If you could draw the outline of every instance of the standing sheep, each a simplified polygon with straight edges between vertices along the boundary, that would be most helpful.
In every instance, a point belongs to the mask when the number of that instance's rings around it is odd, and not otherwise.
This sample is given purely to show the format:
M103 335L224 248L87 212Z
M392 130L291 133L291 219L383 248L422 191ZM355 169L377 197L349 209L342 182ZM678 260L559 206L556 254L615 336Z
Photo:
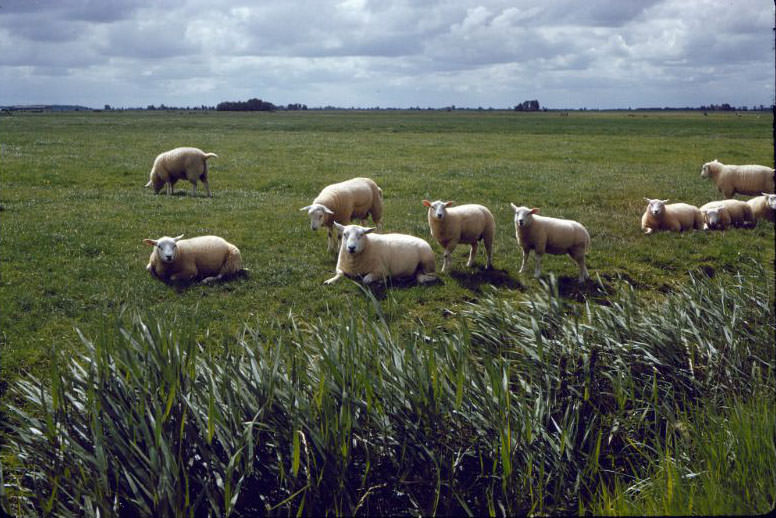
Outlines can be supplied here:
M179 180L187 180L192 183L193 188L192 195L197 195L197 181L201 180L206 189L208 197L212 197L208 181L208 171L207 160L212 157L217 157L216 153L206 153L197 148L189 147L179 147L162 153L157 156L151 169L149 182L144 186L153 188L156 195L167 183L167 194L172 196L174 184Z
M337 241L334 237L332 226L335 221L343 225L349 225L352 219L357 218L364 222L369 214L370 214L379 231L382 227L383 199L382 191L373 180L366 178L355 178L326 186L313 201L311 205L301 208L300 211L307 211L311 221L311 229L315 231L322 226L327 226L327 251L336 250Z
M154 247L146 268L151 276L165 282L175 282L196 280L201 278L203 283L208 283L219 280L238 273L242 270L241 254L238 248L220 237L209 235L182 240L183 234L173 238L165 236L155 240L145 238L144 243Z
M520 273L524 272L527 260L531 250L535 251L535 277L539 277L541 273L541 258L544 253L557 254L567 254L579 265L579 283L583 282L589 277L585 262L585 255L590 247L590 235L584 226L578 222L571 220L538 216L539 208L519 207L510 203L515 213L514 218L517 241L523 252Z
M643 198L649 203L641 219L641 228L646 234L650 234L655 231L666 230L679 232L690 229L702 229L704 224L703 216L697 207L684 203L677 203L666 205L669 200L664 200Z
M432 236L437 240L444 250L442 272L445 272L448 265L453 251L459 243L470 244L471 248L467 265L469 267L473 266L479 240L483 240L487 256L486 269L492 269L492 249L495 230L495 222L492 214L487 207L476 204L468 204L455 207L451 207L454 201L436 201L422 200L423 205L428 208L428 222Z
M732 199L727 199L707 203L699 208L704 218L703 230L707 230L713 228L719 227L724 230L731 225L738 227L747 226L752 226L754 223L754 218L752 212L752 208L744 201ZM711 225L712 219L715 224Z
M403 234L372 234L375 229L354 225L343 226L334 221L335 226L342 236L335 276L325 281L327 285L335 282L344 276L354 277L363 276L363 283L368 284L386 278L415 277L418 283L426 283L436 279L434 254L429 244L423 239Z
M732 198L736 193L755 196L763 192L774 193L774 169L760 165L725 165L716 160L703 164L701 171L701 177L711 179L725 198Z
M763 219L772 222L776 221L776 194L761 193L763 195L755 197L746 202L752 210L752 213L755 224L758 220Z

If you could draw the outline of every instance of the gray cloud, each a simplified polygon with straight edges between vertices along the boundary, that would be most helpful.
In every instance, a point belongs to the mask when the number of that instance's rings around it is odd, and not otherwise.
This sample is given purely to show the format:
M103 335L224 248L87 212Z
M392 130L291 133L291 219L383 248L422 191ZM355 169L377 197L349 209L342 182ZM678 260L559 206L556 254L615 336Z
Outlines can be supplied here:
M294 0L274 2L210 0L165 1L115 0L11 0L0 5L0 104L49 102L122 106L215 104L221 101L260 97L277 103L302 102L310 105L375 106L511 106L530 97L552 107L606 107L692 105L725 102L738 105L769 104L773 101L773 5L764 8L762 0L559 0L543 2L532 0L396 0Z

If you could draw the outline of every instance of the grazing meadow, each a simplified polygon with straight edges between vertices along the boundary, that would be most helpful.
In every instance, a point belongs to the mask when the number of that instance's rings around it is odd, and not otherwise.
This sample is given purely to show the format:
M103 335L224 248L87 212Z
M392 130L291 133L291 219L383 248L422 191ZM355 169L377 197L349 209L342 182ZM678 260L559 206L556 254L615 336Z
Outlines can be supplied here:
M768 511L776 504L774 304L774 225L762 222L752 229L643 236L639 222L649 196L700 205L722 196L699 172L704 161L773 164L772 119L768 113L420 111L392 111L23 113L0 117L0 427L0 507L12 514L88 515L423 514L511 515L524 513L665 514L748 514ZM497 220L493 270L486 270L482 245L474 268L467 268L468 245L456 248L450 270L429 286L394 280L368 289L348 280L326 287L337 257L326 251L326 231L313 232L303 208L325 185L358 176L371 177L384 190L384 231L410 233L429 240L441 267L441 249L429 234L423 199L486 204ZM169 286L151 278L144 269L151 250L142 240L180 235L218 234L239 247L248 275L213 285ZM541 214L578 220L590 231L589 281L578 286L576 265L566 256L544 256L542 279L521 273L510 203L540 208ZM191 184L179 181L172 197L143 188L156 154L184 144L219 154L208 161L212 198L191 195Z

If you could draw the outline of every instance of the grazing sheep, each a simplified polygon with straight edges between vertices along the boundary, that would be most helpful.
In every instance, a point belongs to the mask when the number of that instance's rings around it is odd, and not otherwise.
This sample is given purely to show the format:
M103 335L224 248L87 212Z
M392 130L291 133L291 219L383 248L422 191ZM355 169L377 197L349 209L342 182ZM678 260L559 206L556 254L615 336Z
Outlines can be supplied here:
M430 282L436 279L434 254L429 244L421 238L403 234L371 234L376 229L353 225L344 226L334 221L335 228L343 235L337 263L335 276L325 281L325 284L332 284L344 276L354 277L363 276L363 283L368 284L386 277L395 278L415 276L418 283Z
M727 199L707 203L699 208L704 218L703 230L720 227L723 231L731 225L739 227L744 226L750 226L754 224L754 218L752 213L752 209L746 202L733 199ZM708 212L716 208L724 209L721 211L714 211L713 215ZM712 219L715 224L711 224Z
M445 272L448 265L453 251L459 243L470 244L471 248L467 265L469 267L473 266L479 240L483 240L487 255L486 269L492 269L492 248L495 230L495 222L492 214L487 207L476 204L469 204L452 207L453 201L436 201L422 200L423 205L428 208L428 222L432 236L437 240L444 250L442 272Z
M189 147L179 147L159 154L156 158L150 173L150 180L144 187L152 187L157 195L162 188L167 183L167 194L172 196L174 184L179 180L185 179L192 183L194 196L197 192L197 181L201 180L207 191L208 197L212 197L208 181L208 172L207 159L219 156L214 153L206 153L197 148Z
M302 211L307 211L311 221L311 229L315 231L322 226L326 226L328 231L327 238L327 251L336 250L337 241L333 235L332 225L335 221L343 225L349 225L352 219L357 218L364 222L369 214L370 214L379 231L382 227L383 199L382 191L373 180L366 178L355 178L341 182L329 185L324 188L314 200L312 204L300 209Z
M165 236L155 240L145 238L144 243L154 247L146 268L153 277L166 282L190 281L202 278L202 283L210 283L238 273L242 270L240 250L219 236L208 235L182 240L183 235L172 238Z
M773 222L776 222L776 194L761 193L763 195L752 198L746 202L752 210L753 218L755 222L761 219Z
M725 198L732 198L736 193L754 196L758 195L762 192L774 193L774 169L760 165L724 165L716 159L703 165L701 171L701 178L710 178Z
M655 231L666 230L680 232L689 229L701 229L704 223L703 216L697 207L684 203L677 203L666 205L669 200L664 200L643 198L649 203L641 219L641 228L646 234L650 234Z
M584 226L578 222L571 220L540 216L538 208L519 207L514 204L510 203L515 213L514 218L517 241L523 252L520 274L525 271L527 257L533 249L535 253L535 277L539 278L541 271L541 258L544 253L557 254L567 254L579 265L579 282L581 283L589 277L585 262L585 255L590 246L590 235Z

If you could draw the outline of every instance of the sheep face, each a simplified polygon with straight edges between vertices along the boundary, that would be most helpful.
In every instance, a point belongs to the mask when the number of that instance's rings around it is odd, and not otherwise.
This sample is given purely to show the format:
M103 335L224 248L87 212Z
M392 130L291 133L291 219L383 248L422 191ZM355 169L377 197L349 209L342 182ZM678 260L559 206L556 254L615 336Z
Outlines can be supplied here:
M775 210L776 210L776 194L772 194L764 193L762 194L766 196L766 204L770 209Z
M710 162L704 163L701 169L701 174L700 174L702 178L709 178L712 174L712 169L720 163L716 160Z
M721 219L720 208L714 207L716 208L711 208L705 211L706 222L710 228L715 228L721 225Z
M329 208L320 204L314 204L299 209L302 211L307 211L310 218L311 228L313 231L317 231L320 227L325 225L327 221L327 216L335 214Z
M165 181L161 179L158 175L151 173L149 181L144 187L152 187L155 194L158 194L165 184Z
M450 207L454 202L452 201L443 201L439 200L432 202L427 200L423 200L423 205L429 208L433 217L439 220L444 220L446 213L446 208Z
M533 221L533 215L539 212L539 208L528 208L523 206L519 207L511 203L511 205L515 213L514 218L515 226L524 228L530 226Z
M173 238L165 236L156 240L145 239L144 242L155 247L157 256L162 263L170 264L174 262L177 256L177 243L184 235L180 235Z
M649 203L647 209L650 214L655 217L661 216L665 211L665 204L670 200L664 200L643 198Z
M353 225L343 226L335 222L335 226L342 232L342 246L349 254L354 255L362 252L366 245L366 241L365 236L375 230L374 228L370 228Z

